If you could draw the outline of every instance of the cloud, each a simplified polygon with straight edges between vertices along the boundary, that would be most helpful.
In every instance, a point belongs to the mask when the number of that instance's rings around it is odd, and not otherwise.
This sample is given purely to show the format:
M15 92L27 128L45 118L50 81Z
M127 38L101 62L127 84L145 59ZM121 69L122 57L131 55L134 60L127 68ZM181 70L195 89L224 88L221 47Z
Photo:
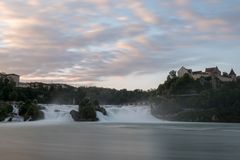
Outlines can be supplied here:
M240 25L239 20L239 2L231 0L229 2L205 0L200 2L196 0L192 1L184 0L165 1L123 0L118 1L112 0L70 0L54 1L42 0L10 1L4 0L0 2L0 70L2 71L20 74L23 81L29 81L60 82L80 85L83 84L102 85L107 84L111 86L118 86L115 81L120 78L125 84L134 82L133 76L136 79L146 76L145 81L149 80L149 88L159 85L151 82L154 76L160 72L165 73L172 69L176 69L183 65L191 67L197 67L205 65L213 65L216 61L226 68L235 67L230 65L235 64L237 67L236 61L228 56L236 54L239 49L238 46L240 35L239 29ZM137 82L133 86L141 86L141 82ZM114 81L110 84L110 78ZM221 62L226 60L226 64Z
M127 4L131 10L132 10L135 15L143 21L147 23L151 23L149 24L154 23L152 24L157 23L158 23L159 19L149 10L144 6L143 2L135 0L132 0L131 2Z
M181 6L185 6L189 4L189 0L177 0L175 1L176 5Z
M196 14L190 11L184 10L180 10L178 13L179 16L184 20L188 21L192 24L194 28L198 29L200 31L208 31L212 29L221 29L228 28L228 27L227 23L223 20L219 18L205 18L202 16Z

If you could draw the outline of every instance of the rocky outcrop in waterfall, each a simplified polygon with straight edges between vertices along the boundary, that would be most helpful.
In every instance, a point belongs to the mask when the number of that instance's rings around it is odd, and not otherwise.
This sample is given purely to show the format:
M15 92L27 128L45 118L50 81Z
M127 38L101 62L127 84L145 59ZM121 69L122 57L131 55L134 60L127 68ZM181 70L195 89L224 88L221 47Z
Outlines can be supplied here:
M7 118L12 111L12 107L9 103L1 102L0 103L0 121L4 121L5 119L6 118Z
M107 113L105 109L99 105L98 101L93 101L89 99L86 98L81 101L79 105L79 109L78 111L72 110L70 113L74 121L98 121L98 120L97 116L96 111L98 111L105 115L107 115Z
M44 115L42 111L41 112L42 107L35 103L30 101L26 101L28 102L21 103L19 106L19 115L23 117L24 119L24 121L34 121L39 120L44 118Z
M27 102L8 103L4 102L0 103L0 121L10 122L14 122L31 121L39 120L44 118L44 115L42 111L41 110L42 108L38 105L36 103L29 101L25 101Z

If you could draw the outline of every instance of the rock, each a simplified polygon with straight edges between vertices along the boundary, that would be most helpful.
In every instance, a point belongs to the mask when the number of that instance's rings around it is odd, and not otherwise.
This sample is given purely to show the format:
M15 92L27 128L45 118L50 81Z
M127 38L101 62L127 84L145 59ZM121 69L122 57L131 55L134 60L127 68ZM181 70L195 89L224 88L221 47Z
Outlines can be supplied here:
M79 112L78 112L74 110L72 110L71 112L70 110L70 115L71 115L74 121L81 121L81 118Z
M7 122L12 122L12 117L10 117L10 118L5 121Z
M60 110L56 109L55 108L54 112L62 112Z
M105 108L98 106L94 109L97 111L101 112L102 114L106 116L107 114L107 112Z
M100 112L104 115L107 115L107 110L106 112L105 108L101 107L100 106L98 101L96 100L95 100L92 102L95 107L95 111L99 111Z
M38 105L39 110L46 110L46 107L42 106L43 105Z
M72 117L74 121L98 121L98 118L96 117L96 113L88 110L90 109L88 108L83 108L85 109L80 111L82 112L78 112L74 110L71 111L70 114Z
M44 117L44 113L40 110L40 106L36 105L38 104L32 103L31 101L27 101L23 103L19 106L19 115L23 117L24 119L24 121L28 121L29 120L33 121L43 119Z
M83 99L80 103L79 106L79 110L78 112L73 110L70 113L72 117L75 121L98 121L97 114L96 116L96 111L98 111L104 114L104 115L108 115L107 114L106 110L102 107L100 107L98 101L93 101L89 99L85 98L87 99Z
M215 115L213 115L211 119L213 122L217 122L218 120L217 116Z

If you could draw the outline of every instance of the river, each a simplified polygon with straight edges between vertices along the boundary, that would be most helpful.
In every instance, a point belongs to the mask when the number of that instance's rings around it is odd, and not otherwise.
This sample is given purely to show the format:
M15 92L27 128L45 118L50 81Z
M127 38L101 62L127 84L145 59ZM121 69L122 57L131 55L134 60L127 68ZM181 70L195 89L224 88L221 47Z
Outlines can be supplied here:
M240 158L240 124L204 123L185 123L158 121L149 115L147 110L136 108L132 113L146 112L140 116L148 122L137 122L138 116L128 122L126 122L128 116L131 118L133 117L128 115L123 117L116 109L110 114L116 114L118 118L110 118L112 122L105 118L101 122L87 123L79 123L70 121L66 121L68 115L64 114L59 110L57 111L54 109L58 115L63 115L57 121L53 120L54 115L49 114L49 119L44 121L20 123L8 123L0 125L0 160L11 160L15 159L20 160L96 160L236 160ZM121 123L121 116L125 121ZM129 108L121 108L126 111ZM109 107L108 110L113 108Z

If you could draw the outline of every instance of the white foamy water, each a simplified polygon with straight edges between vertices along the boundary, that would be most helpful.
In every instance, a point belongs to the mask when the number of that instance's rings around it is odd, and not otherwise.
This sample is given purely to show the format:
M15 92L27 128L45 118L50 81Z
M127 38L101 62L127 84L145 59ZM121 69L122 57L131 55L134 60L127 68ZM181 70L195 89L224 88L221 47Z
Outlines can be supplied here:
M19 109L14 103L12 106L12 113L8 116L10 117L5 118L4 122L9 122L11 118L11 122L23 122L24 120L24 118L19 115Z
M160 122L160 120L151 115L150 108L149 106L122 106L106 105L108 106L103 106L107 111L108 115L106 116L99 112L97 112L97 117L99 118L99 122L120 123L156 123ZM73 110L78 110L78 106L76 105L42 105L47 109L43 110L45 118L44 121L50 121L67 122L73 121L72 116L71 118L70 111Z
M104 106L107 111L108 115L106 116L99 112L97 112L97 115L101 123L102 122L107 122L131 123L155 123L160 122L160 120L156 118L151 114L150 107L148 106Z
M47 121L73 121L72 116L71 118L70 111L73 110L78 110L78 106L74 105L58 105L53 104L49 105L42 105L47 109L42 110L44 113L44 120Z

